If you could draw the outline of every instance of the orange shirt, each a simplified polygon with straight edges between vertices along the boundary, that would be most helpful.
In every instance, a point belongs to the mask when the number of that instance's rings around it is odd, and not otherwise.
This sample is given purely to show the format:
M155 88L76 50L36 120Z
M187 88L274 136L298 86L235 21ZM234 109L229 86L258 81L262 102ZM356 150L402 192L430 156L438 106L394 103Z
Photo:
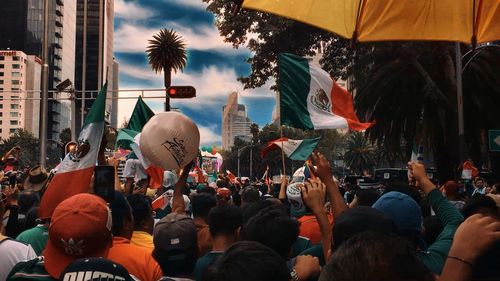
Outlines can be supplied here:
M158 264L152 256L152 251L149 249L130 244L130 240L122 237L113 237L113 245L109 252L107 258L124 266L129 272L131 274L143 281L156 281L161 278L163 274Z
M198 257L202 257L203 256L212 250L212 244L209 230L209 226L207 224L199 223L195 222L195 223L197 230L198 251Z
M322 238L321 237L321 232L319 227L319 223L314 215L305 215L301 217L297 220L300 222L299 235L310 239L312 245L314 245L320 242Z

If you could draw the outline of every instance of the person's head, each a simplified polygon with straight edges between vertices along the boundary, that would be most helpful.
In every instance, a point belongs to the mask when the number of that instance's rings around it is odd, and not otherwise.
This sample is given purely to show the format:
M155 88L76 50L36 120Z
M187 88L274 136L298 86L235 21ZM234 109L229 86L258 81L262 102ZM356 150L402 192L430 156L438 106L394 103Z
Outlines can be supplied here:
M134 221L131 208L125 196L120 191L115 191L114 199L110 206L111 207L113 224L112 231L114 236L125 237L123 238L131 239L134 228Z
M213 194L205 193L201 193L194 195L191 199L192 209L192 213L194 218L202 218L206 220L211 209L215 207L217 204L216 198Z
M154 224L153 213L151 205L151 201L150 197L140 194L134 194L127 196L127 200L132 209L132 213L134 222L134 230L140 231L144 231L152 234Z
M460 194L460 188L459 183L453 180L448 180L442 187L442 193L448 198L454 200L458 199L458 198Z
M230 189L223 187L222 188L218 188L216 193L217 203L218 205L222 205L226 204L231 201L231 197L232 193Z
M357 201L357 206L367 206L369 207L373 205L378 199L381 196L379 191L375 189L360 189L356 191L355 196L355 197Z
M480 177L476 177L474 180L474 184L476 188L483 188L485 184L485 183L484 179Z
M462 210L462 213L465 219L475 214L480 213L489 216L499 216L500 211L496 204L495 200L492 197L480 194L477 194L467 200Z
M246 224L250 218L254 216L261 211L261 210L276 205L270 200L261 200L256 202L254 202L246 205L241 208L243 219L243 224Z
M241 211L238 207L231 205L222 205L211 209L208 218L208 222L210 234L213 237L225 236L228 237L237 238L239 235L239 231L242 224L242 215Z
M252 187L249 186L249 187L244 188L241 194L241 198L242 204L243 205L258 201L260 198L259 192L256 188Z
M173 277L188 276L192 276L197 259L197 229L192 219L184 214L171 213L162 219L156 224L153 235L154 249L152 255L161 267L164 275Z
M300 217L306 214L307 214L307 208L303 201L301 192L301 188L304 184L300 182L296 182L287 186L286 190L286 194L289 202L290 204L290 211L292 216L296 217Z
M32 208L26 212L25 227L26 229L30 229L36 226L37 225L38 217L38 211L39 207L37 206Z
M243 227L241 232L242 240L256 241L265 245L271 248L279 254L282 258L287 259L289 256L292 246L298 238L299 230L299 223L295 220L285 214L281 208L273 206L262 210L250 219Z
M42 254L44 257L44 266L48 273L54 278L58 278L63 270L73 261L81 258L96 257L106 257L109 249L112 245L112 219L111 212L106 203L103 199L97 196L89 194L77 194L61 202L54 210L49 228L49 237L45 248Z
M388 233L395 233L395 226L392 220L382 212L373 208L364 206L359 206L359 207L347 209L336 218L332 230L333 235L332 247L332 251L334 251L338 248L351 237L365 231L376 231Z
M369 231L370 232L363 232L349 239L333 253L332 257L326 266L325 265L318 281L357 281L361 280L382 281L388 280L395 281L434 281L434 276L417 257L413 247L405 240L393 235Z
M414 245L424 249L427 247L421 237L422 231L422 213L419 205L409 196L400 192L393 191L383 195L376 201L372 207L380 211L393 220L395 224L398 234L404 236L410 240Z
M287 266L285 260L268 247L259 243L250 241L242 241L234 244L208 269L206 274L203 279L209 281L232 281L236 280L241 281L290 281L290 276L289 271Z
M268 186L265 184L261 183L257 185L258 191L263 195L268 194Z
M18 197L19 211L20 213L25 214L28 210L37 205L38 205L40 199L38 193L32 190L24 190L19 193Z

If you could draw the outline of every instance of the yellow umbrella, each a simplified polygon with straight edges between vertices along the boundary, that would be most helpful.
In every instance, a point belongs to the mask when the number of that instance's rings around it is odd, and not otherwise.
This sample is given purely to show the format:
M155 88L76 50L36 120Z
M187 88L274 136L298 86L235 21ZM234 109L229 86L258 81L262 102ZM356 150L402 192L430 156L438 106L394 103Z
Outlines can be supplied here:
M474 44L500 40L500 1L496 0L244 0L242 7L271 13L306 23L329 31L344 37L364 42L393 40L429 40L454 41Z

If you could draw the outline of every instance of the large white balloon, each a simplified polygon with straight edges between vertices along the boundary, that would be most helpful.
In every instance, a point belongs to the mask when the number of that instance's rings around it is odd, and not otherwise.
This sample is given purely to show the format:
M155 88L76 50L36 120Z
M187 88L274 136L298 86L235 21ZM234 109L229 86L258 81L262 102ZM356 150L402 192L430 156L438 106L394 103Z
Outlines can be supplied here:
M142 130L140 138L140 150L145 157L155 165L166 170L179 169L185 166L197 156L200 139L199 129L193 121L181 113L173 112L164 112L155 115L149 120Z

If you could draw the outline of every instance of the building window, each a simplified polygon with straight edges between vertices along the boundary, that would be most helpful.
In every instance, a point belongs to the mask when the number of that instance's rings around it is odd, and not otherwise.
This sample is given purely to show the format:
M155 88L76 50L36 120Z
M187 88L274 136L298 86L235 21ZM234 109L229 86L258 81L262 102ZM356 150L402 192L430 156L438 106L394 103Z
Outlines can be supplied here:
M11 91L18 91L21 89L17 88L11 88Z
M19 100L20 97L18 96L11 96L11 98L15 100Z
M20 57L18 56L13 56L13 61L19 61L20 59Z
M3 69L4 68L4 64L0 64L0 69Z
M13 109L19 109L19 105L17 104L11 104L10 108Z
M0 80L0 85L3 85L4 83L4 81L2 80Z
M17 126L18 125L18 121L16 120L10 120L10 125L13 126Z
M20 81L18 80L12 80L12 85L20 85Z
M0 104L0 109L3 109L3 104Z
M21 77L22 76L20 72L12 72L12 77ZM1 74L0 76L2 76Z
M0 76L4 77L2 76L4 76L4 72L0 72Z
M20 65L18 64L13 64L12 67L14 69L20 69Z
M0 60L5 60L5 57L4 56L0 56Z
M17 112L10 112L10 117L19 117L19 113Z
M13 128L14 129L11 129L8 131L12 134L16 133L17 129Z

